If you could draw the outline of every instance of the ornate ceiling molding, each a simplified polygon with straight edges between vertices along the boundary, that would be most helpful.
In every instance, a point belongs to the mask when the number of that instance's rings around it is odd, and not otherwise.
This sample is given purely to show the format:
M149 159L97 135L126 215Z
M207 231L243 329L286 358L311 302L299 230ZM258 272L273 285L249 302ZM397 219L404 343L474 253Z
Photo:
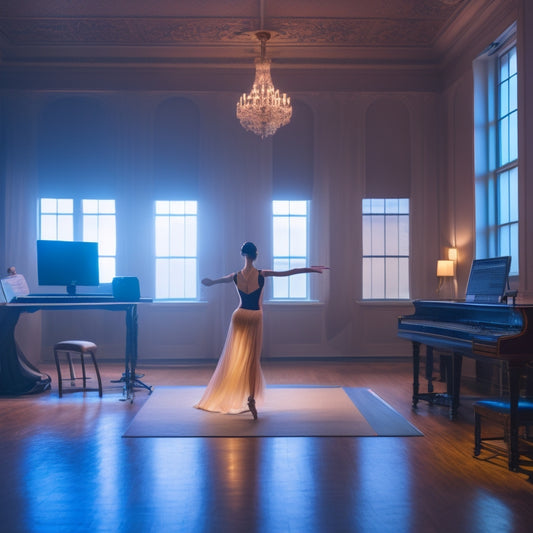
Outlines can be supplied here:
M12 46L33 45L155 45L205 44L229 45L240 43L250 43L249 33L257 30L256 21L248 18L212 18L98 18L0 19L0 30ZM268 28L277 34L274 44L328 45L365 47L370 46L430 46L442 26L442 20L400 19L358 19L336 18L327 19L317 18L270 18Z

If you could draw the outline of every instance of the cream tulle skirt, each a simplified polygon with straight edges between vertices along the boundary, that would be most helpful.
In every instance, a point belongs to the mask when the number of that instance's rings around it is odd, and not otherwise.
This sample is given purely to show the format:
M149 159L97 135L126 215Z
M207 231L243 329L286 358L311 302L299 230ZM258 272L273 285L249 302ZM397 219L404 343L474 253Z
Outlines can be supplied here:
M261 401L265 386L264 378L260 364L260 358L262 346L262 331L263 325L262 310L250 310L239 308L233 312L225 344L216 368L201 399L194 407L209 411L231 414L241 413L248 410L247 402L250 395Z

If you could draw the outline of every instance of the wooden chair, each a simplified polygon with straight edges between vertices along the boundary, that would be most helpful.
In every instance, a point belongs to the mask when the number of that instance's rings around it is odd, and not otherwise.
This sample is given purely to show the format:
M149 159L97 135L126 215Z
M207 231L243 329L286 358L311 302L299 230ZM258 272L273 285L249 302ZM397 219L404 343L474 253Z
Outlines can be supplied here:
M69 340L58 342L54 347L54 355L58 377L58 385L59 397L63 396L63 381L70 381L72 390L80 390L80 388L74 388L76 380L82 380L82 385L81 390L85 391L92 390L98 390L100 398L102 395L102 383L100 374L95 355L97 347L93 342L78 340ZM98 383L98 388L87 389L86 382L91 378L87 376L85 362L85 357L90 357L95 371ZM69 368L69 377L62 378L60 356L63 352L66 356L66 360ZM73 365L72 355L79 355L81 364L82 374L81 378L76 378L74 363Z

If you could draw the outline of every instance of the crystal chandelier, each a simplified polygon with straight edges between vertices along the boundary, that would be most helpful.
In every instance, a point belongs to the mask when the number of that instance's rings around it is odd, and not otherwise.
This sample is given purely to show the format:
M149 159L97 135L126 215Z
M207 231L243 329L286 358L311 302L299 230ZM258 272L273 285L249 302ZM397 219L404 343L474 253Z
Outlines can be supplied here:
M266 43L270 38L270 32L260 31L255 34L261 44L261 56L255 60L256 71L254 83L251 91L242 95L236 106L236 115L243 127L247 130L259 135L263 139L274 134L280 127L289 123L292 115L292 107L290 103L290 98L285 93L281 94L273 85L270 72L270 60L265 57Z

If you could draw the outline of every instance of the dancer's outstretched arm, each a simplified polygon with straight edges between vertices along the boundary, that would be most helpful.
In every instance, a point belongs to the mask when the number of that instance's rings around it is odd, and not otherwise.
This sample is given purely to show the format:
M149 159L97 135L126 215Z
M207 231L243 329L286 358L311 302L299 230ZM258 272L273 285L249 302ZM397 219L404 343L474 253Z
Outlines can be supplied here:
M205 278L201 280L201 283L206 286L211 286L215 284L226 283L232 282L234 274L228 274L228 275L215 279Z
M310 267L296 268L288 270L283 271L265 270L261 270L262 275L265 277L278 277L289 276L297 274L306 273L321 273L325 270L330 268L329 267L321 266L312 266Z

